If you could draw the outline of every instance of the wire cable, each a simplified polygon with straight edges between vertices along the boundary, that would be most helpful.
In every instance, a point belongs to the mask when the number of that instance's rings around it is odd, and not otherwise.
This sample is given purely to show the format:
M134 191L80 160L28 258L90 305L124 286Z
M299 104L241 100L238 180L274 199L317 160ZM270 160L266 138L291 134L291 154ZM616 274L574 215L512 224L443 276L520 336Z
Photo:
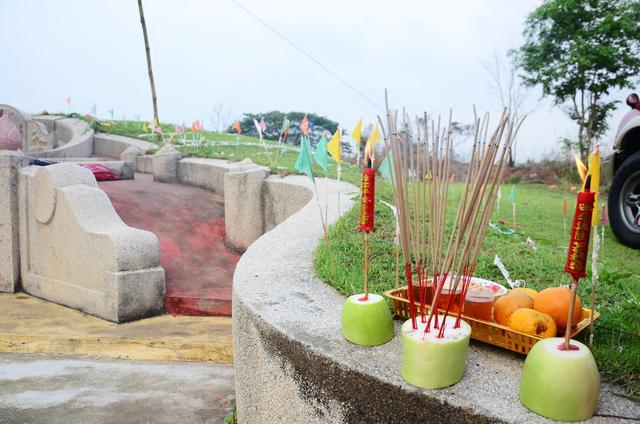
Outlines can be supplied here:
M276 29L237 1L235 0L229 0L234 4L256 20L268 29L302 54L340 82L359 96L379 110L383 111L382 107L348 82L302 48L286 37Z

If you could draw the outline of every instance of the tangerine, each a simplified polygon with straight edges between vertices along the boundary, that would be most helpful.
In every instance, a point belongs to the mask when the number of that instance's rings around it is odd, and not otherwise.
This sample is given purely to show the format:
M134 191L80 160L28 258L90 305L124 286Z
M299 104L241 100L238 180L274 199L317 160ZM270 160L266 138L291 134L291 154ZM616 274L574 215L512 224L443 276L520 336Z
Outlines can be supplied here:
M545 313L551 316L554 320L559 330L566 329L569 311L571 292L569 288L565 287L552 287L540 291L536 297L533 308L537 311ZM575 303L572 321L572 325L578 324L582 318L582 309L580 297L576 295Z

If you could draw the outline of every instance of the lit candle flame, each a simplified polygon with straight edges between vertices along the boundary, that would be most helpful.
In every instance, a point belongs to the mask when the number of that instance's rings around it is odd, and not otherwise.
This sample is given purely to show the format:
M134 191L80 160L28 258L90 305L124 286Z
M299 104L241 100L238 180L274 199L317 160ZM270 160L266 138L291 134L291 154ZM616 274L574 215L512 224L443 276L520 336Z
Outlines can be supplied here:
M588 170L587 166L583 163L577 153L576 155L575 153L574 157L576 164L579 176L580 176L582 182L584 182L586 178Z

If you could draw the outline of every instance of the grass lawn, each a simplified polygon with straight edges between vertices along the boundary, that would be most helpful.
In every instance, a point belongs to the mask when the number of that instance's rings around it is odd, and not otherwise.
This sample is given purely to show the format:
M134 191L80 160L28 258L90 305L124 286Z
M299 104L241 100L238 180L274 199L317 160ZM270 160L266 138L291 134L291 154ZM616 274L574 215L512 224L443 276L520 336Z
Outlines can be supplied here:
M503 283L503 278L492 262L496 253L510 272L512 279L524 279L529 287L536 289L569 284L571 278L563 271L569 234L563 235L562 215L563 199L567 198L572 210L576 196L569 191L569 184L564 184L552 189L539 185L516 185L517 213L516 235L508 235L492 229L488 231L475 275ZM640 395L640 252L621 246L607 227L605 234L604 252L599 261L600 280L597 289L596 306L602 316L596 324L593 351L600 370L608 379L619 382L636 398ZM319 276L346 296L363 291L362 261L363 257L363 233L357 230L359 209L357 205L330 228L331 246L336 267L335 275L329 266L326 243L322 242L317 248L314 266ZM294 164L298 155L298 149L288 145L279 155L280 149L274 142L267 142L271 158L256 138L242 136L237 148L235 134L205 133L206 144L194 146L177 144L179 151L188 156L241 160L248 157L255 163L270 167L272 171L284 174L295 173ZM391 210L379 201L376 205L376 230L370 238L370 285L372 291L380 293L395 286L395 222ZM142 123L131 121L114 121L95 125L96 130L155 141L143 134ZM506 221L500 228L511 229L511 206L507 198L510 186L504 185L499 217L496 212L491 222ZM342 178L360 187L361 172L355 166L343 164ZM392 202L390 185L380 178L376 188L378 199ZM590 305L590 274L579 287L583 305ZM524 242L528 236L537 244L537 250L527 247ZM335 163L330 163L328 175L333 178L337 176ZM459 196L461 185L451 187L453 200ZM162 124L163 131L170 134L173 130L173 126ZM324 172L317 167L315 174L324 177Z

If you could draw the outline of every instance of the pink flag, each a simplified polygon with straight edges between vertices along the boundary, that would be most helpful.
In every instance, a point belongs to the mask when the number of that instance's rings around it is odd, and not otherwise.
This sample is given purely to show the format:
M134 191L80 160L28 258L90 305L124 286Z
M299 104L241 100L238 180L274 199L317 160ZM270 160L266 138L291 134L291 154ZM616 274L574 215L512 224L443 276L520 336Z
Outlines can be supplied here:
M266 126L267 127L265 122L263 118L262 117L259 123L259 127L260 126L262 132L264 132L266 130Z
M67 97L65 100L65 103L69 105L71 104L71 97Z

